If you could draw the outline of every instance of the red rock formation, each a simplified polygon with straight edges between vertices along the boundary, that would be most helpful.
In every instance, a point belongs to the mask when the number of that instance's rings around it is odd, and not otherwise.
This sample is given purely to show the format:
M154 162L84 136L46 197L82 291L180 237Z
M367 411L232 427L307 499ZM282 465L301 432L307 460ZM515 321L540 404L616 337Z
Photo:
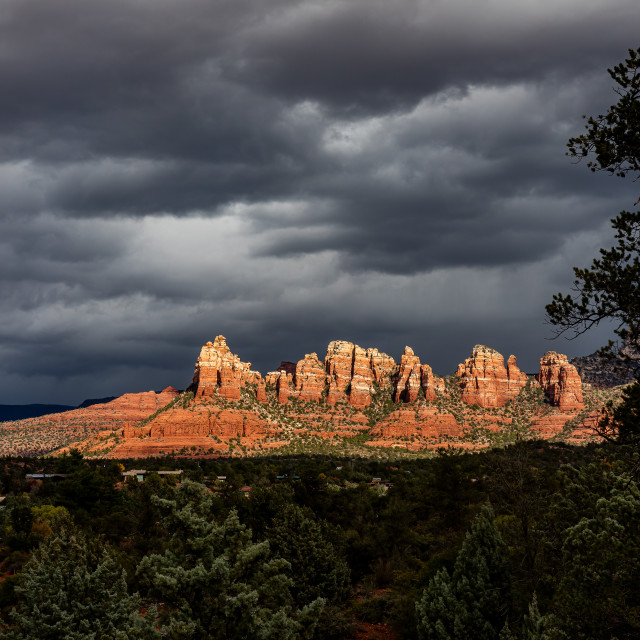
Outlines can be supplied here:
M419 359L410 347L406 346L402 355L397 378L395 384L394 402L397 403L401 401L408 402L412 402L416 400L421 387L427 401L435 401L438 394L444 394L444 380L441 378L436 378L430 366L425 364L421 365Z
M262 379L261 375L258 371L250 370L246 370L244 376L244 384L258 384ZM244 363L249 365L251 363Z
M283 370L287 373L291 374L292 376L295 374L297 365L293 362L287 361L282 361L277 369L278 372Z
M363 408L369 405L374 383L383 384L385 380L395 368L395 363L391 357L372 348L366 350L352 343L344 341L333 341L329 344L325 360L325 366L329 386L327 400L330 405L334 405L340 401L347 401L356 408Z
M386 438L410 437L415 436L437 439L444 436L455 438L460 435L460 428L452 414L448 413L440 413L437 408L430 406L421 406L417 411L412 408L406 407L401 408L391 413L383 420L376 424L371 431L371 435Z
M239 443L244 447L249 448L273 446L274 442L265 442L265 438L272 438L281 432L275 425L264 420L251 411L231 409L222 409L209 401L193 403L187 410L181 407L172 407L157 415L149 424L137 429L125 428L125 439L110 452L110 457L143 457L187 450L190 455L201 455L217 451L228 452L229 441L239 439Z
M384 384L386 379L392 374L396 367L396 364L393 358L385 353L380 352L375 348L368 348L366 351L366 356L369 361L369 367L372 373L374 382L378 384Z
M271 371L266 373L265 380L266 385L275 386L277 382L277 380L280 374L280 371Z
M277 399L280 404L287 404L290 395L291 389L292 379L292 375L283 370L282 369L279 373L276 383Z
M568 362L566 355L557 353L549 350L540 360L540 369L537 379L542 389L548 396L552 405L556 406L563 411L569 411L583 408L582 383L575 367Z
M268 372L265 377L265 381L267 385L271 385L276 386L278 378L279 378L282 371L289 374L293 377L296 371L296 367L295 363L291 363L286 361L282 361L280 366L277 370Z
M443 379L434 375L430 366L424 363L421 367L420 383L425 395L425 399L429 402L436 401L438 394L444 395L445 391L445 384Z
M398 367L390 357L373 349L363 349L349 342L337 341L330 343L324 365L315 354L308 354L297 364L293 375L284 369L267 374L266 383L275 385L277 402L287 404L290 398L299 398L311 404L287 407L283 421L283 409L273 406L273 390L267 396L264 378L230 352L223 337L219 335L215 342L203 346L194 377L195 397L187 407L183 401L159 413L141 428L134 425L168 404L179 393L170 387L161 393L128 394L110 403L48 417L51 423L68 424L70 414L78 414L83 425L93 415L101 417L90 423L104 428L123 426L124 441L113 450L113 455L152 455L186 449L200 454L232 451L229 441L239 438L243 446L256 449L284 445L287 437L306 434L334 440L368 432L373 437L366 443L372 446L398 446L414 450L436 446L469 447L485 446L481 437L484 432L499 432L513 427L512 409L487 411L451 404L455 416L438 405L419 403L401 407L370 428L369 417L358 411L371 403L373 390L379 386L385 389L392 378L395 382L394 397L397 402L415 402L422 387L427 402L444 396L444 382L406 346ZM467 403L493 408L503 406L527 384L527 377L519 370L514 355L505 362L500 354L486 347L476 346L471 357L457 368L463 400ZM583 406L580 378L564 356L549 351L541 360L539 383L562 412L547 406L532 409L531 431L545 437L554 437L563 429L569 433L568 419L579 418L577 410ZM249 384L253 387L261 407L245 394L241 407L221 399L239 399L241 387ZM579 442L591 437L587 422L572 427L571 438ZM319 401L328 390L328 404L339 404L330 408ZM94 449L100 451L100 437L95 437ZM470 445L468 436L481 438Z
M402 400L405 402L412 402L416 400L421 386L421 370L420 359L416 356L410 347L406 346L400 360L398 376L395 387L394 402L397 403Z
M329 382L329 388L327 402L331 405L335 405L337 401L346 400L345 392L348 386L351 381L354 345L352 343L344 341L332 341L328 346L325 361L325 367Z
M57 414L46 416L47 421L57 426L64 427L71 427L88 424L97 427L116 429L135 424L147 418L173 400L179 393L174 387L168 387L159 393L153 391L125 394L108 403L92 405L88 407Z
M348 395L348 403L357 408L364 408L370 404L374 379L374 375L371 366L371 358L367 351L357 345L354 345L352 354L351 378Z
M527 384L528 379L526 374L519 369L515 355L510 355L507 362L507 382L508 380L507 391L511 397L517 396L522 388Z
M306 354L304 358L297 363L294 374L295 392L296 397L301 400L319 402L325 387L326 373L324 366L319 360L316 353L310 354Z
M148 432L151 439L164 439L183 438L191 436L216 436L226 438L244 437L255 438L261 438L268 434L266 427L270 425L251 411L230 409L221 409L215 406L199 404L187 409L177 408L171 409L158 415L148 426Z
M562 432L567 422L575 417L576 413L545 413L541 415L533 417L530 428L532 433L536 434L536 436L542 439L550 439Z
M371 403L373 386L372 385L372 381L368 377L357 374L355 374L352 379L349 387L348 400L349 404L358 409L364 409Z
M259 402L263 403L267 403L268 399L266 394L265 381L261 378L257 383L256 394L256 398Z
M459 365L456 374L460 379L461 395L462 401L471 405L476 404L484 408L505 406L511 398L515 397L526 383L526 376L518 369L514 355L509 358L509 368L505 367L503 355L494 350L482 345L476 345L472 352L472 356Z
M202 348L197 362L192 384L195 389L195 396L200 397L213 395L216 389L221 396L227 399L236 400L240 399L240 390L247 381L252 381L255 377L250 368L250 363L242 362L236 355L232 354L226 343L224 336L218 335L213 343L207 342Z

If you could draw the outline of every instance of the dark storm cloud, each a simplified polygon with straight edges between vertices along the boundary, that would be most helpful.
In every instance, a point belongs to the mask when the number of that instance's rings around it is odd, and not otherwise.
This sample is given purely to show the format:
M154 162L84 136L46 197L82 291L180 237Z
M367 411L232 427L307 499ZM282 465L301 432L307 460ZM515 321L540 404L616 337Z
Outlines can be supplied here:
M573 166L564 156L566 140L581 130L580 114L601 112L616 99L605 71L635 46L640 20L635 0L568 0L551 8L538 2L324 0L312 3L283 0L115 0L105 3L82 0L5 0L0 9L0 354L4 400L79 401L86 397L188 383L199 343L225 333L234 351L263 371L315 349L321 356L329 340L340 338L383 349L397 358L407 343L440 373L449 373L477 341L520 355L529 369L546 348L543 308L552 293L570 283L572 265L586 263L611 237L606 220L636 200L635 186Z
M356 2L305 4L279 12L249 32L252 36L246 43L246 55L256 63L240 66L253 80L298 99L310 98L361 110L392 107L453 86L463 88L470 84L490 84L537 80L548 74L559 74L565 77L600 65L602 58L617 52L621 41L633 42L637 36L637 8L631 3L591 3L587 6L569 2L552 10L529 3L487 2L390 2L361 0Z

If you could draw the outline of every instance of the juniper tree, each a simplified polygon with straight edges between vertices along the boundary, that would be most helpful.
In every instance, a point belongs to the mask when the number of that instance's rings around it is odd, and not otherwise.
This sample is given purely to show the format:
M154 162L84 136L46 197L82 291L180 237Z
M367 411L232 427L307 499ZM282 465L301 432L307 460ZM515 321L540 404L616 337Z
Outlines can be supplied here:
M217 638L222 639L269 638L286 640L310 636L324 604L323 599L316 599L300 610L294 607L290 592L292 581L287 575L290 565L285 560L271 556L269 542L252 543L251 531L241 524L235 510L220 524L214 522L212 497L203 485L187 481L176 492L174 499L153 498L163 515L163 524L171 535L165 554L152 554L142 559L137 572L138 577L151 595L162 599L164 609L160 621L163 634L171 640Z
M524 618L522 640L558 640L565 637L555 625L553 617L549 615L542 615L538 607L537 596L534 591L533 597L528 609L528 614Z
M109 550L95 542L89 542L67 516L55 525L53 533L35 550L24 567L16 590L19 605L10 615L10 625L0 632L1 640L91 640L126 640L159 638L152 625L153 614L146 620L138 614L139 598L128 594L125 576Z
M511 629L507 620L501 631L499 635L499 640L517 640Z
M614 637L620 640L627 640L640 637L640 593L638 589L640 582L640 490L637 484L626 475L615 476L609 496L598 499L593 517L585 517L567 530L562 550L563 556L561 579L557 590L555 606L564 630L574 639L607 640Z
M550 323L558 327L557 335L567 332L574 336L581 335L605 320L614 322L614 333L620 338L617 346L612 342L600 352L606 356L617 355L622 362L632 365L639 360L640 334L640 212L623 211L611 221L616 234L617 245L609 249L600 249L600 257L593 260L590 268L574 268L575 277L571 294L555 293L551 303L545 307Z
M485 505L471 527L456 558L451 577L446 568L441 569L430 582L416 606L419 636L425 640L461 640L472 637L478 640L497 640L505 622L509 610L511 595L511 582L509 562L506 547L493 522L493 512L490 506Z
M349 566L340 552L332 542L328 523L318 522L310 510L302 508L294 504L290 504L281 509L266 532L273 552L289 562L292 582L291 593L297 605L301 606L318 598L326 599L327 604L319 620L314 637L324 639L345 637L351 624L339 605L347 598L351 591Z
M304 604L323 596L328 602L341 602L350 592L350 573L347 563L323 533L322 527L314 518L312 514L293 504L285 507L267 531L267 536L274 552L289 562L294 583L291 590L298 604Z
M499 640L569 640L567 636L555 626L553 616L549 615L545 616L540 613L537 602L537 597L534 591L533 597L528 609L528 615L524 615L524 621L521 633L517 634L512 631L507 621L501 631L499 636Z

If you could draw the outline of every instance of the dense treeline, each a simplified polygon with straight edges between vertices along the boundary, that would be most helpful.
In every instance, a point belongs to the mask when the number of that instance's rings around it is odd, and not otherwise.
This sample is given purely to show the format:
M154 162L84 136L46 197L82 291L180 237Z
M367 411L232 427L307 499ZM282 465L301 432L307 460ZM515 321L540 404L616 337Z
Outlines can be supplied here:
M4 638L349 638L358 622L386 623L399 638L570 638L637 638L640 633L639 561L640 557L640 493L636 484L637 454L623 446L604 445L579 448L544 442L525 442L505 449L473 454L441 454L429 459L376 460L328 458L177 460L145 460L147 470L184 469L181 477L148 473L143 481L122 478L121 470L140 466L140 461L86 461L77 453L57 459L2 460L1 563L0 602ZM27 480L27 472L65 473L67 477Z

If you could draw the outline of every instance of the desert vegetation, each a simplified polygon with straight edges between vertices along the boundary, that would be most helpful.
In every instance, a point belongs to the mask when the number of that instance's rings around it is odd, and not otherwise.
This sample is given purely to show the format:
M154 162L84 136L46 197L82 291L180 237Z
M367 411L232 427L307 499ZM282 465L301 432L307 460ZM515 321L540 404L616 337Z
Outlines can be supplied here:
M478 637L553 638L634 638L640 631L638 592L633 587L639 561L636 537L640 498L636 484L636 461L631 447L604 443L579 446L532 440L474 453L440 452L430 458L394 457L394 450L382 451L380 459L355 456L338 447L323 455L295 454L249 458L188 459L162 458L144 461L148 472L143 482L121 477L123 468L140 468L140 461L88 461L75 451L58 458L3 459L4 508L0 512L2 637L32 637L40 614L54 630L61 616L82 616L87 607L100 612L91 630L118 629L139 637L208 638L212 637L350 638L367 629L383 630L390 638L438 638L433 621L485 630ZM74 610L60 612L58 597L66 582L44 588L43 575L71 572L70 562L92 587L73 591ZM61 473L59 478L27 479L27 472ZM152 470L183 469L181 477L156 475ZM534 624L547 635L527 636ZM123 608L112 608L116 596Z

